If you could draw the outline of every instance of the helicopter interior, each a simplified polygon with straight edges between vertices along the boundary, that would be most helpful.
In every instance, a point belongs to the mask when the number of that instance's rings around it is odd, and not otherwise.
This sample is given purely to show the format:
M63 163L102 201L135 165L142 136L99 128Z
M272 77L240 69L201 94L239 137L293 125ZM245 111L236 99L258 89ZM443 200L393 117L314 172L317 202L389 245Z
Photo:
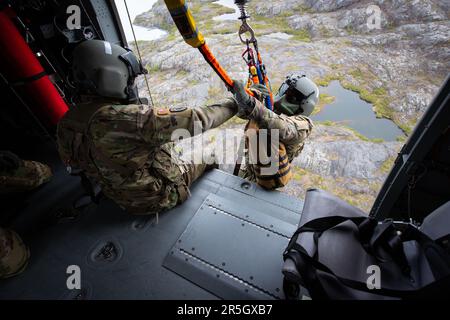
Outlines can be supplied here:
M24 158L47 163L53 171L53 180L35 190L18 194L1 195L0 225L16 230L30 247L31 257L26 271L19 276L0 282L0 299L283 299L283 252L300 221L304 201L277 191L266 191L255 184L217 169L210 171L194 184L190 198L183 204L158 216L131 216L106 197L96 197L100 192L80 175L68 173L58 155L55 140L55 127L45 123L33 109L33 103L2 74L0 81L2 104L0 119L1 150L9 150ZM450 126L449 77L444 84L402 149L369 214L378 219L412 220L420 224L427 215L450 200ZM105 0L19 1L0 1L0 10L13 9L17 16L15 23L70 109L76 105L76 92L69 80L70 66L68 58L71 48L81 41L100 38L126 47L127 42L114 1ZM66 7L77 4L82 9L81 28L74 30L65 29ZM76 264L82 271L82 289L71 290L66 286L67 268ZM303 287L299 298L308 298L308 291Z

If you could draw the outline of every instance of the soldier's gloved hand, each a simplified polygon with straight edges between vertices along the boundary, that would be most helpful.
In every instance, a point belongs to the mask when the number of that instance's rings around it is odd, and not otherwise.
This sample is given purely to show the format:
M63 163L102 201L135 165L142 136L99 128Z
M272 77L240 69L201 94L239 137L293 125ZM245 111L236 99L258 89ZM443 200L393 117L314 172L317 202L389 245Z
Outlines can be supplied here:
M233 80L234 82L234 86L232 89L233 94L236 101L238 105L238 116L247 116L252 112L254 108L256 103L254 98L247 94L244 83L243 81Z
M9 151L0 151L0 172L9 172L17 170L22 164L22 161L18 156L13 153Z
M255 98L262 102L264 102L265 98L270 95L269 91L264 84L253 84L249 89L255 94Z

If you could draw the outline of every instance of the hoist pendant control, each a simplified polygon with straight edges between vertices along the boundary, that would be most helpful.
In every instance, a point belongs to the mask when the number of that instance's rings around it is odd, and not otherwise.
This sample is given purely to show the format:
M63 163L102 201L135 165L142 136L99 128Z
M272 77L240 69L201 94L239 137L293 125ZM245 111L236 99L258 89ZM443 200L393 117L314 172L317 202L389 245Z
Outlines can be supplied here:
M167 7L179 31L186 43L190 45L195 48L201 47L205 42L203 35L198 30L194 19L187 5L185 0L164 0Z

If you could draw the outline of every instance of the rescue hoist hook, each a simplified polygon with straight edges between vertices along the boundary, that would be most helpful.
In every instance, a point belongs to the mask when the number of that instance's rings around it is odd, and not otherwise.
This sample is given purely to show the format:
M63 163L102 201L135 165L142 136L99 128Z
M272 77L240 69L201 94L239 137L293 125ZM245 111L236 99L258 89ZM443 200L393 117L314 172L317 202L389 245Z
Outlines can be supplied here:
M256 42L255 34L254 31L247 22L247 19L251 17L246 13L246 10L248 0L236 0L234 1L240 12L240 16L238 19L242 21L238 34L240 39L243 44L252 43ZM242 36L247 32L251 35L250 39L246 39L244 40Z
M238 19L242 21L238 34L242 43L246 45L246 49L243 53L242 56L248 67L249 76L247 84L247 88L254 84L263 84L268 90L270 94L265 100L265 104L268 109L273 110L273 95L269 80L267 75L265 66L260 55L257 40L255 36L255 32L247 22L250 17L247 13L246 7L249 0L235 0L234 2L240 11L240 16ZM242 38L245 33L250 33L250 38ZM249 46L252 44L254 49Z

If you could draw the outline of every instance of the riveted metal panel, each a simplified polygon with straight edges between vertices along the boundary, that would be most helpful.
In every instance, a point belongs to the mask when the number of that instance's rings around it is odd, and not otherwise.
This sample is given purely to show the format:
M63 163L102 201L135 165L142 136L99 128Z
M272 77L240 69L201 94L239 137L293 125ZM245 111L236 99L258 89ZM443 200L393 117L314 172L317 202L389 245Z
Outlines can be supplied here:
M283 298L281 269L283 263L282 254L292 234L296 228L296 224L292 224L283 219L285 215L276 216L276 212L286 210L267 203L260 204L252 207L251 203L235 202L223 198L218 195L211 194L205 201L196 213L184 232L179 238L164 262L164 266L181 275L196 284L224 299L256 299L267 298L276 299ZM294 213L289 213L296 216L298 224L299 215ZM247 196L249 201L252 196Z

